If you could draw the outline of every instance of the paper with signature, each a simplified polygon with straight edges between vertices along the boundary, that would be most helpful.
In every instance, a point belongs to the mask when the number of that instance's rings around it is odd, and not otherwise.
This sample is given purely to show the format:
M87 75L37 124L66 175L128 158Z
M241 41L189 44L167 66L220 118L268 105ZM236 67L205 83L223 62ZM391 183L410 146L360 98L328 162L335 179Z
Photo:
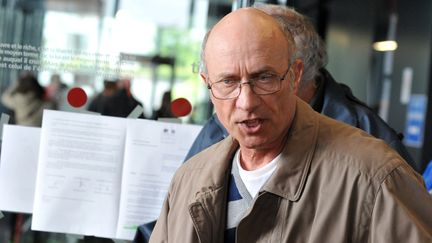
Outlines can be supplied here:
M171 177L183 161L201 126L175 124L139 119L129 119L45 110L40 141L39 164L37 174L32 227L35 230L97 236L109 238L132 240L138 225L156 219L159 214Z
M32 227L35 230L87 235L93 235L114 238L117 224L120 192L120 186L125 136L126 126L126 120L121 118L44 110L40 144L39 163L37 175Z
M187 125L138 119L128 119L125 148L125 152L119 218L117 233L118 237L124 239L132 239L136 232L136 227L141 224L155 220L159 215L164 200L172 177L177 168L181 165L189 149L202 127L195 125Z

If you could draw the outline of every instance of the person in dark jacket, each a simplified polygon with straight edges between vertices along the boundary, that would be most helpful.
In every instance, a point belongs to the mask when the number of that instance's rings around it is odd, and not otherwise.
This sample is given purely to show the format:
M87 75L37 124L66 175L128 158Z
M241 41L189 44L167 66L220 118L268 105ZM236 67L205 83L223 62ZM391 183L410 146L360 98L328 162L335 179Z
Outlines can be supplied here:
M327 70L324 68L327 62L327 58L324 44L311 23L306 17L287 7L274 5L259 5L255 7L263 11L276 18L283 20L290 30L293 36L296 47L296 57L302 60L304 64L304 69L302 78L299 86L298 96L303 100L307 102L318 112L324 115L361 129L376 137L384 140L390 146L398 152L413 168L417 169L416 165L404 146L401 141L401 137L370 108L354 96L348 86L336 82ZM185 161L210 146L224 139L228 134L227 130L222 126L215 113L206 123L195 140L186 157ZM150 222L139 227L135 237L134 242L139 243L148 242L155 222Z
M138 106L142 106L142 104L134 98L130 90L130 80L126 79L120 80L104 80L104 90L93 99L88 108L88 110L94 112L99 113L102 115L118 117L126 117ZM142 114L139 118L145 118Z
M315 30L311 22L304 16L289 8L275 5L258 5L257 8L277 18L284 19L293 34L297 50L296 58L302 59L304 63L304 72L301 81L298 96L312 106L314 110L322 114L345 123L361 129L374 136L383 140L403 157L415 170L419 172L419 167L412 158L401 141L402 136L397 133L370 108L354 96L350 88L343 84L336 82L331 75L324 67L327 61L325 47L321 39ZM227 136L227 131L218 120L217 116L214 114L206 123L194 142L184 161L213 144L218 142Z
M337 83L326 69L321 69L320 74L317 80L317 89L313 100L309 102L315 111L332 118L361 129L378 138L383 140L403 157L415 170L419 171L419 168L410 155L401 141L401 137L370 108L365 104L356 98L349 87L343 84ZM186 160L213 144L218 142L225 138L228 134L226 130L219 121L215 113L206 123L195 140L185 159Z

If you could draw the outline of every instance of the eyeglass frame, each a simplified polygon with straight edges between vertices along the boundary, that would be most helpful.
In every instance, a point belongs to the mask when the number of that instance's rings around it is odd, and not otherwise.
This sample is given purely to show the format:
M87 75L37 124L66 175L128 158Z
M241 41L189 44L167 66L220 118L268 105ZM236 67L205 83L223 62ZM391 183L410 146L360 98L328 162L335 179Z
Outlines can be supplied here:
M213 85L219 83L224 82L224 80L222 80L212 83L207 83L207 89L209 89L214 98L221 100L230 100L235 99L239 97L241 93L241 88L243 84L249 84L254 94L259 95L270 95L278 92L281 90L282 86L281 84L283 80L285 80L288 74L291 69L292 65L290 64L288 68L284 74L276 81L280 83L278 89L269 93L261 94L257 94L255 91L254 86L254 82L256 82L257 78L253 79L250 79L243 83L241 80L234 81L239 83L238 84L237 88L232 91L239 90L237 95L233 97L223 98L216 96L215 95L212 88ZM207 75L207 78L210 82L210 79ZM279 76L277 75L275 74L275 76Z

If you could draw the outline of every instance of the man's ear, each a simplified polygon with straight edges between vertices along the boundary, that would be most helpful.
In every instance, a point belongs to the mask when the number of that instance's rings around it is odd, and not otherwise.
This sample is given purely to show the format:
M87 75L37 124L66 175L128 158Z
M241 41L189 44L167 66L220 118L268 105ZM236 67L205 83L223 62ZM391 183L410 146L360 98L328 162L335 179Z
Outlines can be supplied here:
M200 72L200 75L203 82L206 88L210 87L209 86L209 85L208 82L209 84L208 75L206 73L202 72ZM209 96L211 101L213 102L213 97L210 93L211 93L209 89L208 91L209 91Z
M292 84L292 90L294 94L297 94L298 92L300 83L303 75L304 65L301 59L296 59L292 65L293 65L294 79L293 77Z
M205 73L201 72L200 71L200 75L202 80L207 87L208 84L207 79L207 75Z

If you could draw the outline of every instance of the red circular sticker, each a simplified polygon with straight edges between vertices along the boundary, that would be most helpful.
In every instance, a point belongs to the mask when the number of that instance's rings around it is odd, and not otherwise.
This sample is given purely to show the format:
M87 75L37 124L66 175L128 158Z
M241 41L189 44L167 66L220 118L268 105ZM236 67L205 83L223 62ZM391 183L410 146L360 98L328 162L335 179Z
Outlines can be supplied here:
M192 107L190 103L187 99L183 98L178 98L171 102L171 109L173 114L178 117L184 116L188 115L191 111L192 109Z
M70 89L67 95L67 99L69 104L73 107L78 108L84 106L87 101L87 96L85 92L82 88L76 87L71 89Z

